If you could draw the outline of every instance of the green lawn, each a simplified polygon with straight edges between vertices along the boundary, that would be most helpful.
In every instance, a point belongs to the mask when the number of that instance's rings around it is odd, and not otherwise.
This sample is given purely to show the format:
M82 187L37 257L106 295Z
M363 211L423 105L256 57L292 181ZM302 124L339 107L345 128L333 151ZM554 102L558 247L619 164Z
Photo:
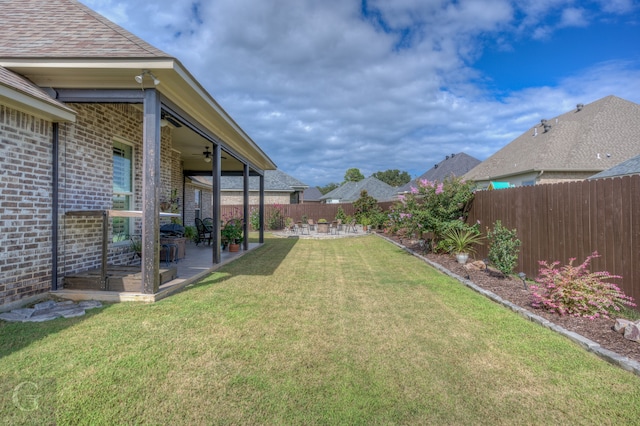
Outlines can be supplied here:
M88 312L85 317L34 324L0 324L0 417L11 423L105 424L128 423L167 424L622 424L637 424L640 418L640 378L612 366L565 339L489 301L385 241L373 236L338 240L267 239L265 246L247 255L185 291L154 304L116 304Z

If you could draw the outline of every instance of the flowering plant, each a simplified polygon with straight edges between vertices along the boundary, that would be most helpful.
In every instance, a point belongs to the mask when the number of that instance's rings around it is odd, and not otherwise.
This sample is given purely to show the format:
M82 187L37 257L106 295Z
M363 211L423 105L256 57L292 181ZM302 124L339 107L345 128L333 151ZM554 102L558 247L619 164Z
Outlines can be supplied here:
M226 242L230 244L238 244L242 241L243 237L243 221L242 217L238 208L234 208L229 214L223 216L223 220L225 221L225 225L222 227L221 232L222 239Z
M239 244L242 240L243 232L242 225L242 221L238 219L232 219L227 222L221 231L222 238L230 244Z
M536 282L540 285L532 285L532 306L557 312L561 315L581 316L593 319L601 316L607 318L612 311L619 311L623 305L636 306L631 297L625 295L619 287L605 280L623 278L605 271L595 272L590 272L588 268L593 258L601 257L594 251L580 266L572 266L575 258L571 258L568 265L558 268L560 262L556 261L550 264L545 261L539 261L541 266Z
M452 177L446 179L441 183L429 181L425 179L419 179L416 186L406 195L399 197L399 202L395 204L389 215L388 228L393 231L404 228L411 234L418 234L430 232L434 233L434 242L441 240L448 231L454 228L460 228L467 214L470 202L473 198L473 182Z

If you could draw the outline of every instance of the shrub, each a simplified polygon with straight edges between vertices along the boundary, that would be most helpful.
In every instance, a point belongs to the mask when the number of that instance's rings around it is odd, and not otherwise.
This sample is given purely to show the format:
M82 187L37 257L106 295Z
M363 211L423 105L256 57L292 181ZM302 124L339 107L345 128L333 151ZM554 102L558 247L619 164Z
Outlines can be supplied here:
M360 193L360 197L353 204L355 211L354 215L356 219L360 222L365 217L369 218L373 214L379 211L380 207L378 206L377 201L374 197L370 196L366 190L362 190Z
M501 221L499 220L495 222L493 230L487 230L487 238L489 242L489 246L488 259L496 268L506 275L511 274L517 265L519 250L521 243L517 237L515 229L510 230L502 226Z
M283 229L284 225L284 216L282 208L279 204L275 204L266 212L266 225L269 230L274 230Z
M260 227L260 210L256 208L252 208L250 212L250 224L251 226L254 231L258 231Z
M454 228L447 232L441 242L441 248L450 253L458 254L459 253L463 253L472 254L476 252L474 245L482 245L482 237L476 228L466 226L463 228Z
M636 306L631 297L627 296L614 284L606 281L612 279L618 279L622 278L604 271L598 272L590 272L588 268L593 258L600 256L594 251L580 266L572 266L575 258L571 258L568 265L558 268L560 262L556 261L550 264L545 261L539 261L541 266L536 282L540 285L532 285L532 306L556 312L561 315L569 315L586 317L592 319L599 317L609 318L609 314L620 309L625 306Z
M347 217L342 207L343 206L339 206L335 217L336 220L342 220L343 224L345 222Z
M395 204L389 213L387 225L390 232L396 232L400 229L405 229L409 235L417 235L432 232L436 245L451 228L460 228L463 224L472 200L474 184L470 181L465 181L459 178L452 177L445 179L442 183L434 182L423 179L417 181L418 187L412 187L409 194L399 196L400 202Z

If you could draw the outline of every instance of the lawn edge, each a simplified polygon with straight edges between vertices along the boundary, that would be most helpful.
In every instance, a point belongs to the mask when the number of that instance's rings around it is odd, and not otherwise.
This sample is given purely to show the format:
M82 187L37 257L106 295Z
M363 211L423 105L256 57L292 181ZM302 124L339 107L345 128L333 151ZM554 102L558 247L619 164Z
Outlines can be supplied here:
M434 268L451 277L480 294L501 305L515 312L526 319L551 330L569 339L587 351L596 355L608 362L627 371L631 372L640 377L640 363L636 361L604 348L597 343L577 333L568 330L552 322L506 300L492 292L477 286L475 283L456 274L435 262L385 236L378 233L373 233L374 235L387 241L425 262Z

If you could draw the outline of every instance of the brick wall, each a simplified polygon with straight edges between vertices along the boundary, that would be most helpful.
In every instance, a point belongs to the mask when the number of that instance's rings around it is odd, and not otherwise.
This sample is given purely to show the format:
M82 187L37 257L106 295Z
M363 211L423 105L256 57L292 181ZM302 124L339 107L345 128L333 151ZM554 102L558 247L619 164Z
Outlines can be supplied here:
M265 204L290 204L290 198L291 194L287 192L265 192ZM243 191L224 191L221 196L221 205L236 205L243 204ZM253 191L249 193L249 205L255 205L259 204L259 194Z
M64 139L61 134L61 200L61 210L97 210L112 208L112 147L114 138L134 146L134 210L142 210L142 127L143 113L133 105L123 104L70 104L78 113L76 123L66 125ZM62 216L60 253L61 257L61 281L64 275L100 266L102 231L100 219ZM170 197L172 189L177 189L179 198L182 193L182 174L179 153L171 148L171 129L162 127L161 144L160 197ZM128 264L135 258L129 248L129 241L109 244L109 264ZM141 219L133 219L133 234L141 233Z
M52 124L46 121L4 106L0 104L0 191L2 195L0 202L0 306L48 291L51 285L52 220L51 201L52 188L51 186Z
M0 306L49 291L52 286L52 123L15 110L0 104L0 188L2 196L0 203ZM112 149L114 138L134 146L134 209L141 210L142 176L142 113L136 106L124 104L69 104L77 113L77 122L60 124L59 141L59 254L58 287L62 287L64 275L100 266L102 230L100 219L88 217L65 217L64 212L68 210L102 210L112 208ZM182 174L179 153L171 148L171 130L163 127L161 141L161 194L175 188L182 197ZM109 264L128 264L133 258L128 241L109 244ZM134 224L134 232L140 232L141 222L138 218Z

